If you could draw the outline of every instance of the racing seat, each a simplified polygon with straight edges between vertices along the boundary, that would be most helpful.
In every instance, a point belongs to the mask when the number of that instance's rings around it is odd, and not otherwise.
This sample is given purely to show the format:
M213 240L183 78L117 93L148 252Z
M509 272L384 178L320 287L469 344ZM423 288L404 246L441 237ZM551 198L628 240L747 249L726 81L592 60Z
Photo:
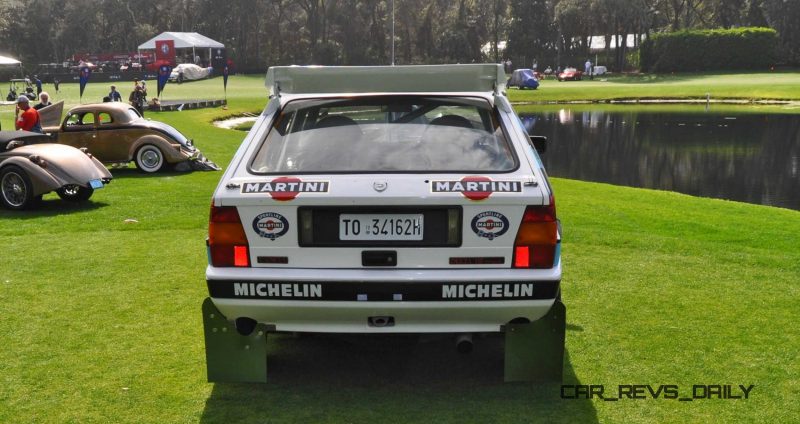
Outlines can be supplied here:
M429 125L440 126L449 126L465 128L473 128L472 124L468 119L458 115L444 115L434 119L430 121Z
M353 126L353 128L359 132L359 135L361 135L361 131L358 125L358 123L351 118L341 115L328 115L319 120L314 126L314 129L348 126Z
M497 142L490 133L474 127L469 119L458 115L444 115L430 121L421 139L421 150L432 170L433 169L468 168L477 166L481 168L491 169L497 166L504 168L508 167L502 162L508 159L497 149Z
M314 126L314 132L314 144L324 145L324 148L314 149L315 152L303 155L319 165L319 169L328 169L334 171L341 171L352 170L360 164L358 156L361 151L361 140L363 133L358 123L351 118L340 115L331 115L321 118Z

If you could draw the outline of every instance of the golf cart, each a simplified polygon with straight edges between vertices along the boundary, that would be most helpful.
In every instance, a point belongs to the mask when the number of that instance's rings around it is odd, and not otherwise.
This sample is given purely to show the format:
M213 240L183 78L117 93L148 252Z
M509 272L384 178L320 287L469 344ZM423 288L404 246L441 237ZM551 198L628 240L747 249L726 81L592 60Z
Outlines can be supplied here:
M6 97L6 101L13 101L17 99L19 95L23 94L27 96L30 100L36 100L36 94L34 93L33 86L30 80L26 78L22 79L11 79L9 84L9 91ZM24 90L21 92L18 84L24 86Z

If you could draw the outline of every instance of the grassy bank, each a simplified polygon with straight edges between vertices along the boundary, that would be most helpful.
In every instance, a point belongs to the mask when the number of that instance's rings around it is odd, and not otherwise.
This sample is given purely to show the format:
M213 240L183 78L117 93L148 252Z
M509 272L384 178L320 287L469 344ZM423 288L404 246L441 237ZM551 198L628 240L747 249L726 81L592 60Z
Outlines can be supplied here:
M707 94L713 99L760 100L800 100L800 72L771 72L767 73L656 75L613 76L592 80L559 82L555 80L544 80L538 90L519 90L515 88L509 89L509 96L512 101L523 102L571 101L590 100L600 101L611 100L654 99L705 99Z
M664 399L606 401L561 399L558 385L502 384L502 357L497 339L478 339L472 356L458 356L450 339L294 337L281 334L270 339L269 385L206 384L200 305L207 293L204 281L206 224L210 197L221 172L168 173L145 177L132 169L112 170L116 179L83 206L67 205L48 194L41 210L21 213L0 210L0 347L0 423L61 422L456 422L792 422L800 420L800 368L794 311L800 307L800 212L660 192L557 179L553 179L564 229L564 298L568 308L567 353L564 384L603 384L610 393L619 384L678 384L682 396L691 396L693 384L755 385L748 400L709 399L686 402ZM213 109L148 114L185 131L210 158L225 167L245 134L216 128L208 123L216 117L264 108L261 76L231 78L229 110ZM168 87L170 96L189 98L221 92L220 80ZM90 84L89 96L103 94Z
M654 75L615 76L575 82L558 82L554 80L544 80L538 90L521 90L514 88L508 89L508 95L512 102L554 102L653 99L706 99L707 93L715 100L779 100L800 101L800 72L771 72L767 73ZM230 77L227 94L232 106L241 111L260 112L266 100L266 89L264 85L264 75L238 75ZM221 77L210 80L181 84L168 84L162 97L167 100L223 98L224 94ZM45 84L44 89L52 94L55 100L65 100L67 108L80 103L78 84L61 84L61 93L55 93L52 84ZM83 103L98 102L107 94L110 83L89 83L82 99ZM0 105L0 125L5 129L13 128L14 105ZM788 111L793 114L799 110L799 104L784 106L757 106L769 111ZM118 86L124 97L128 96L132 82L119 82ZM155 81L151 81L148 87L151 97L155 95Z

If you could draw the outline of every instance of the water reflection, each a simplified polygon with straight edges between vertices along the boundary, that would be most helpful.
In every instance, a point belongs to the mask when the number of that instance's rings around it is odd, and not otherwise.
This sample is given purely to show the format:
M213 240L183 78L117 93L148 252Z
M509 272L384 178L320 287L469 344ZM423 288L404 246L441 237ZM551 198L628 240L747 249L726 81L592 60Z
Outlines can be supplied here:
M560 177L630 186L669 190L699 196L720 198L789 208L800 210L800 115L724 113L678 113L635 110L620 112L591 111L577 112L567 108L521 116L524 122L533 126L532 134L548 136L550 143L543 159L550 175Z

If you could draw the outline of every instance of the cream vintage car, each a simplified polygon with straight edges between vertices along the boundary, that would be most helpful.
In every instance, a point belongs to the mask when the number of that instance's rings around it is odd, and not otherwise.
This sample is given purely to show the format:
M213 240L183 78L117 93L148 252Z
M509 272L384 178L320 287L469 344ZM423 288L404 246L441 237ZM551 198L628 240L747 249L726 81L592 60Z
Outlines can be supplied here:
M145 119L129 104L118 102L108 102L96 104L87 104L74 107L67 114L60 125L47 126L50 122L43 120L45 132L54 136L56 142L78 148L85 148L103 163L126 163L133 161L139 170L146 173L153 173L172 165L176 170L201 169L219 169L216 165L208 161L186 136L171 126L161 122Z
M81 202L88 200L95 190L102 188L110 182L113 177L106 168L89 153L68 146L53 144L49 138L42 134L24 131L0 131L0 205L13 210L27 209L35 206L45 193L55 191L64 201Z

